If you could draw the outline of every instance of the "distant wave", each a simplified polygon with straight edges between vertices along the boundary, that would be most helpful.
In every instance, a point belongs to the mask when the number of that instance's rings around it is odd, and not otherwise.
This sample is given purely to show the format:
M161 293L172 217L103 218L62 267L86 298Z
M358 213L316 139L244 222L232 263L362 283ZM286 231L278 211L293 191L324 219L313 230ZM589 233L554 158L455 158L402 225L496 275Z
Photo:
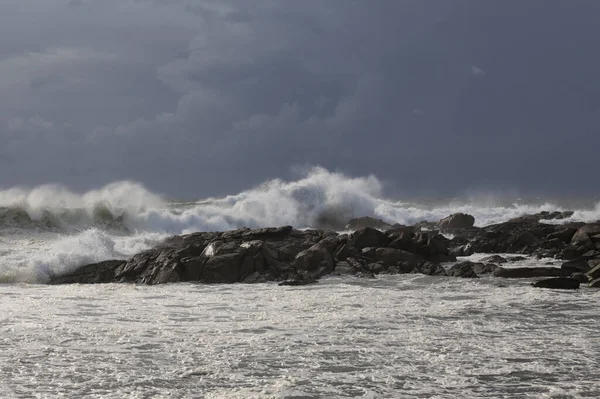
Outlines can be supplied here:
M160 195L151 192L139 183L127 181L112 183L102 188L84 193L77 193L59 185L45 185L30 189L16 188L0 191L0 283L48 281L49 276L67 271L84 264L108 259L125 258L155 245L170 234L181 234L197 231L214 231L248 227L292 225L298 228L311 227L341 228L352 217L367 216L379 218L389 223L413 224L420 221L436 221L455 212L469 213L475 217L477 225L482 226L500 222L523 215L545 211L566 210L552 203L532 204L513 203L508 204L488 198L484 201L468 200L429 204L386 199L383 195L383 184L374 176L352 178L320 168L313 168L303 177L295 181L271 180L249 190L230 196L187 202L167 200ZM593 221L600 219L600 205L587 209L577 209L570 220Z
M46 185L30 189L16 188L0 191L0 227L34 228L79 231L90 228L97 228L127 232L150 232L178 234L196 231L210 231L249 227L292 225L299 228L308 227L338 228L354 217L369 216L380 218L389 223L412 224L423 220L436 221L452 213L461 212L472 214L480 226L504 221L522 215L543 211L566 210L552 203L498 205L488 199L484 204L473 201L456 201L434 206L387 199L382 196L383 184L374 176L352 178L317 167L312 169L303 177L294 181L272 180L239 194L190 202L174 202L149 191L141 184L127 181L112 183L100 189L79 194L58 185ZM576 210L571 220L591 221L600 218L600 206L590 209Z

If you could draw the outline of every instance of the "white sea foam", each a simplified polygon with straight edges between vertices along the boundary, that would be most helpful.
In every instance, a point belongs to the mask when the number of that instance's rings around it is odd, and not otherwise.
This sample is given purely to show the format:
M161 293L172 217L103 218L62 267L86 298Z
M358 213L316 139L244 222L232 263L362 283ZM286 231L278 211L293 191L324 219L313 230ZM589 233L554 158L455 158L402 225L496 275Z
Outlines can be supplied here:
M361 216L372 216L390 223L412 224L423 220L436 221L455 212L469 213L475 217L477 225L481 226L504 221L525 214L564 209L551 203L533 204L500 204L489 198L450 201L435 205L393 200L383 197L384 185L374 176L353 178L318 167L312 169L303 177L294 181L272 180L252 189L233 195L190 202L171 202L148 190L141 184L127 181L112 183L102 188L84 193L77 193L59 185L46 185L31 189L15 188L0 191L0 281L44 281L50 273L58 273L82 264L114 258L122 258L150 247L169 234L179 234L197 231L215 231L239 228L290 225L300 228L342 225L351 218ZM600 205L589 209L576 209L571 220L593 221L600 218Z
M566 209L551 203L500 205L491 200L456 200L434 206L387 199L382 196L383 184L374 176L352 178L320 168L314 168L305 176L295 181L272 180L249 190L222 198L213 198L189 203L168 203L160 195L150 192L140 184L131 182L117 182L100 189L82 194L78 194L56 185L40 187L28 190L19 188L0 191L0 208L16 208L24 210L32 220L40 220L51 214L59 225L81 229L97 225L98 221L105 222L122 218L122 223L131 230L161 232L176 234L194 231L223 230L245 227L256 227L290 225L300 228L342 224L353 217L368 216L380 218L389 223L412 224L423 220L436 221L455 212L469 213L475 217L477 226L493 224L526 214ZM577 209L571 220L593 221L600 218L600 204L593 209Z

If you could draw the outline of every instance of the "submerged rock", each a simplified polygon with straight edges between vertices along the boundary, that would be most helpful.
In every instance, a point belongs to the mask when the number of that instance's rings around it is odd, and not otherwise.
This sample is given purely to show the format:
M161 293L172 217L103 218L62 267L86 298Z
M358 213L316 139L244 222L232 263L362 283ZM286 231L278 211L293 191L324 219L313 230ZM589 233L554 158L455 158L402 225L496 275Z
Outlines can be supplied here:
M577 279L569 278L553 278L549 279L545 279L532 284L535 287L540 288L563 289L579 289L581 283Z
M475 265L473 262L467 262L463 262L455 264L451 268L447 270L447 274L452 277L471 278L478 278L479 276L475 273L474 269Z
M493 274L495 277L512 278L525 278L546 277L550 277L569 276L571 273L568 271L555 267L530 267L508 268L499 267L494 270Z

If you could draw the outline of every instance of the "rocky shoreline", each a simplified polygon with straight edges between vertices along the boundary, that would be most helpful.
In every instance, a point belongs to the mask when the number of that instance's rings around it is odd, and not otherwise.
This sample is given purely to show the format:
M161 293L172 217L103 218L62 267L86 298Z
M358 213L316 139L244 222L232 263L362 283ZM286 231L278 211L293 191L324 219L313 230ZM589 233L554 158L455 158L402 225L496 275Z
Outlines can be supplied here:
M158 284L179 282L222 283L253 283L276 281L283 285L300 285L312 283L327 275L355 275L369 277L379 274L421 273L426 275L471 278L486 274L501 278L533 278L552 277L534 283L535 287L575 289L582 284L600 288L600 222L592 224L569 222L561 224L549 224L542 221L568 218L572 212L542 212L486 227L474 227L475 219L470 215L454 214L436 223L423 222L412 226L390 225L380 220L366 217L351 220L346 227L355 231L350 234L340 234L334 231L313 229L298 230L288 226L274 228L242 229L224 232L203 232L171 237L157 247L138 254L127 260L112 260L82 266L64 275L51 277L50 284L134 283L143 284ZM561 267L509 268L502 266L516 259L491 256L478 262L457 262L457 256L467 256L474 253L513 253L544 258L548 257L565 260Z

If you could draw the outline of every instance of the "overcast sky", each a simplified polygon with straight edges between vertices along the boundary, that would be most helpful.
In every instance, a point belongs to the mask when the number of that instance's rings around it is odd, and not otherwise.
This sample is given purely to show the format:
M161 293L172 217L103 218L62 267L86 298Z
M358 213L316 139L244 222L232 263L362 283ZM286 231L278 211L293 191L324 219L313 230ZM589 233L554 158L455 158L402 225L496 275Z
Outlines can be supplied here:
M137 180L154 190L174 196L194 197L235 193L273 177L292 178L300 166L318 165L356 177L375 173L393 193L430 193L449 196L470 189L515 190L526 193L599 194L600 106L600 1L567 0L287 0L1 0L0 5L0 187L58 182L83 190L126 179Z

